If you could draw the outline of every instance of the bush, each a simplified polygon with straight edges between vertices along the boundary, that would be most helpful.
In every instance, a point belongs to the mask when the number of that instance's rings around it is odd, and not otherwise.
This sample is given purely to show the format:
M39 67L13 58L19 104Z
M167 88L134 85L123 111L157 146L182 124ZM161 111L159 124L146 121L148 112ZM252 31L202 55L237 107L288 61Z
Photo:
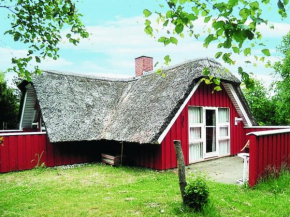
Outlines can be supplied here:
M196 211L201 211L203 208L208 202L209 193L209 189L206 183L206 179L205 178L201 176L196 176L198 177L193 178L188 182L186 187L185 189L185 193L184 197L186 205L187 205L192 208Z

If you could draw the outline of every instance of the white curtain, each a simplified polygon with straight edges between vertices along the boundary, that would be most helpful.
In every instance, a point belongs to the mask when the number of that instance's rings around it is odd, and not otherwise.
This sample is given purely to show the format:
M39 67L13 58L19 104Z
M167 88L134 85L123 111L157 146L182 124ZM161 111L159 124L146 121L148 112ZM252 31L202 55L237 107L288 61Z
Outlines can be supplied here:
M197 123L202 123L202 111L200 107L189 107L189 124L191 125Z
M190 155L189 157L191 162L198 160L203 158L203 148L202 143L192 143L194 144L190 144L189 149L189 155Z
M195 141L193 140L201 139L201 128L199 127L191 127L190 130L190 141Z
M223 140L219 141L219 155L226 155L231 153L229 153L230 147L229 140Z
M228 136L228 126L222 126L224 127L220 127L220 137L224 137Z
M229 109L227 108L219 108L218 111L219 115L218 113L219 117L219 123L228 123L229 121Z

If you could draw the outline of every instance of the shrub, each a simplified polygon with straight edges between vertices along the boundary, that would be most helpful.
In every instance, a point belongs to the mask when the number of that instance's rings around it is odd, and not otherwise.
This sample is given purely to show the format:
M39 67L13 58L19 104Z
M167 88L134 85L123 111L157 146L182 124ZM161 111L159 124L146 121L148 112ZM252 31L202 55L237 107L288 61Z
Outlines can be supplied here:
M201 176L196 176L198 177L193 178L188 182L186 187L185 188L185 194L184 196L185 204L192 208L196 211L201 211L203 208L208 202L209 193L209 189L207 185L206 180L205 178Z

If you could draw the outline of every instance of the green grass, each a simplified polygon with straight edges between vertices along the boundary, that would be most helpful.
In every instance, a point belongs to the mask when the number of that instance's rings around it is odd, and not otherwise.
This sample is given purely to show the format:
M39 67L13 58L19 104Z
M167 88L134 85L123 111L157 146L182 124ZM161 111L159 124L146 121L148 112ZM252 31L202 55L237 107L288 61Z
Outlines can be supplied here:
M171 171L161 172L138 168L121 167L117 168L100 164L90 164L85 166L70 169L52 168L42 169L4 174L0 174L0 216L193 216L192 211L182 206L178 183L178 178L175 172ZM209 182L210 192L210 203L205 209L204 213L199 213L194 216L290 216L290 173L284 172L278 180L271 180L260 184L256 187L252 189L234 185L230 185L213 182Z

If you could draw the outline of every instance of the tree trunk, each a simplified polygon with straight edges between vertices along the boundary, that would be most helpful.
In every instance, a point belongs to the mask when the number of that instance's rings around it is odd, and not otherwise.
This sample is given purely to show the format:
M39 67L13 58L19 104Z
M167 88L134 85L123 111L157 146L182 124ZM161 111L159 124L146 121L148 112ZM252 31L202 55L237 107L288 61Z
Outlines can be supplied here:
M184 198L184 191L187 184L186 181L185 166L183 154L181 146L181 142L179 140L175 140L173 141L176 154L177 160L178 168L179 184L182 198L183 202L184 203L185 203Z

